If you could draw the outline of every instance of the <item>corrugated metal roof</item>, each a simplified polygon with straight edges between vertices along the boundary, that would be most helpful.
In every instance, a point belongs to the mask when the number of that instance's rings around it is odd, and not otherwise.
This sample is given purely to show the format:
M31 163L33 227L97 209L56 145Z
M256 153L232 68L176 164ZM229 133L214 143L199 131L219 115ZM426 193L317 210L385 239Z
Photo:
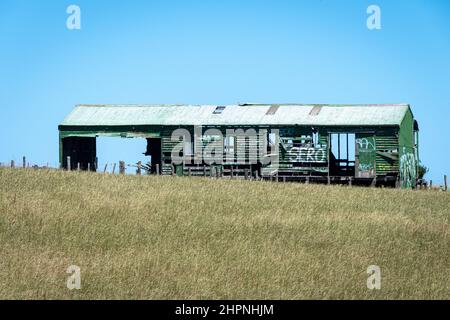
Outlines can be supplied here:
M63 126L105 126L128 125L249 125L305 125L328 126L387 125L399 125L409 109L409 104L383 105L323 105L277 104L278 108L274 114L267 113L273 104L244 104L240 105L228 105L218 114L213 114L218 105L77 105L61 124Z

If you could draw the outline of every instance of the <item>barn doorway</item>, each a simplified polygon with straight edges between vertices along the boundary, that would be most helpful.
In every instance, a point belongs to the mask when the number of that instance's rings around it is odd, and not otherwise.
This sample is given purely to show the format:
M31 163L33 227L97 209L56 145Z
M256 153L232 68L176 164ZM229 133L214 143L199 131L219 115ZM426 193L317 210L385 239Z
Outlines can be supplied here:
M150 172L153 173L160 173L161 171L162 150L161 147L161 138L147 138L147 146L145 154L146 156L150 156L151 161L150 162Z
M140 160L144 170L148 167L152 159L146 155L147 143L146 138L133 138L111 137L101 137L97 137L97 150L98 164L97 171L113 173L119 173L119 161L124 161L126 170L124 173L134 175L137 171L137 165Z

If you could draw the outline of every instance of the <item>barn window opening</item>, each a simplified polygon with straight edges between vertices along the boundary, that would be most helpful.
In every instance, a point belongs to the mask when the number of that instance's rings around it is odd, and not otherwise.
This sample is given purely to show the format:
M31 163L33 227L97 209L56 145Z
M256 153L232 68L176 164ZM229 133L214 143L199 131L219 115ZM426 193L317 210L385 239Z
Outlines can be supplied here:
M356 142L354 133L331 133L330 136L330 165L332 173L339 175L344 175L353 176L355 168L355 144Z
M217 106L213 112L213 114L223 114L221 113L225 110L225 106Z

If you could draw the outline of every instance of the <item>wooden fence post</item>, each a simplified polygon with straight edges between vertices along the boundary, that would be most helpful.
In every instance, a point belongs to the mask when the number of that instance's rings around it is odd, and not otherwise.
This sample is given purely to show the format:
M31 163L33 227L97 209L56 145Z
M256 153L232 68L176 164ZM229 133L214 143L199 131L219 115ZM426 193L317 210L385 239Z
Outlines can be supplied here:
M116 163L114 161L112 172L112 174L115 174Z
M287 182L286 181L286 176L283 176L283 183Z
M106 163L104 168L103 173L107 173L106 172L108 166L108 163Z
M137 166L136 174L139 176L141 175L141 169L142 165L141 161L138 161Z
M98 157L96 157L95 160L94 166L94 170L95 172L98 168Z
M309 176L307 176L305 182L305 184L309 184Z
M67 170L70 171L71 169L71 157L69 156L67 156Z
M25 168L26 168L26 158L24 155L23 157L22 161L23 159L22 167Z
M233 179L234 173L233 165L231 165L230 174L230 178Z
M432 179L431 181L430 179L429 186L429 190L431 190L433 185Z
M349 177L348 184L349 187L353 186L352 185L352 177Z
M258 172L256 169L254 173L255 173L255 178L257 181L259 177L258 176Z
M244 179L247 180L248 178L248 170L246 167L244 170Z
M119 161L119 174L125 174L125 162L123 161Z
M447 191L448 189L447 179L447 175L444 175L444 191Z
M191 170L191 167L189 167L188 170L188 176L191 177L191 172L192 174Z
M203 165L203 174L205 178L207 176L206 171L206 167L207 166Z
M160 172L158 171L160 171L158 162L155 167L156 171L156 175L159 175Z
M15 168L15 161L13 160L11 160L11 168Z
M87 167L87 171L90 172L91 170L91 166L90 162L88 162Z
M81 166L79 161L77 164L77 171L80 171L81 170Z

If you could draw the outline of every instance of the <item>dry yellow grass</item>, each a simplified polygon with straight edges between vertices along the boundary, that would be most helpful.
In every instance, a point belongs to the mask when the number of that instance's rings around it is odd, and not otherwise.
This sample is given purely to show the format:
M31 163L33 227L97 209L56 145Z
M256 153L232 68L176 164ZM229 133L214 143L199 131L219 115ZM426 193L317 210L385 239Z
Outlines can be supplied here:
M341 299L405 299L409 298L448 299L450 274L449 242L450 193L312 185L241 181L214 180L205 178L149 177L116 176L73 172L0 169L0 299L114 299L118 298L155 299ZM367 266L380 265L382 278L381 290L367 290ZM81 290L68 290L66 269L69 265L78 265L81 269Z

